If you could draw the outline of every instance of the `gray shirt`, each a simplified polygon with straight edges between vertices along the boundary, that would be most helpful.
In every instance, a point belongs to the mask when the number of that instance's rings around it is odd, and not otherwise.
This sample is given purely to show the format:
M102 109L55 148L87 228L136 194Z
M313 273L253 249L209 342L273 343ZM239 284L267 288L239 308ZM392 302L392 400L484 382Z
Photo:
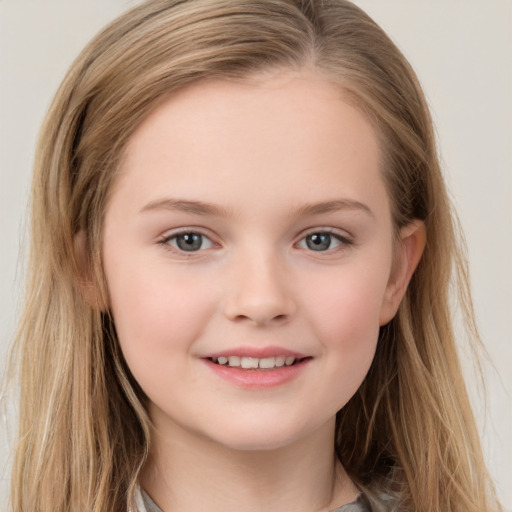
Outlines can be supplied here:
M364 496L359 496L357 500L354 502L340 506L331 512L372 512ZM139 507L140 510L137 512L163 512L154 502L148 494L141 489L141 493L142 503Z

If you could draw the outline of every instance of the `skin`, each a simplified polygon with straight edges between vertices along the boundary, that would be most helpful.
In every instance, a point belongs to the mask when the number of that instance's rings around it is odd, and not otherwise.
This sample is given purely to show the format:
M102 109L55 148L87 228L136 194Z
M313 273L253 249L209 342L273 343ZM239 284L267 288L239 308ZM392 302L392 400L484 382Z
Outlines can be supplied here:
M132 372L149 399L149 413L154 425L150 457L142 475L142 485L164 511L328 511L354 499L359 493L334 457L335 414L353 395L365 377L375 353L379 327L392 319L423 249L423 226L417 222L401 231L402 244L394 245L389 201L380 167L380 148L372 126L328 81L310 69L298 71L283 70L242 82L202 82L180 92L158 106L131 138L105 216L103 258L110 300L122 351ZM205 362L205 355L240 348L258 349L271 345L309 356L296 377L275 387L244 387L222 378ZM183 231L202 235L200 249L186 252L180 249ZM308 235L327 233L325 250L311 250Z

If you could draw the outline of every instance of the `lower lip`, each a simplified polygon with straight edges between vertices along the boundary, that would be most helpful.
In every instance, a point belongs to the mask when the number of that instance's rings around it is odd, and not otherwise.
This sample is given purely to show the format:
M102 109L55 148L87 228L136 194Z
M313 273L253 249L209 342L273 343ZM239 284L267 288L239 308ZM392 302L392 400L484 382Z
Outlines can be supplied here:
M215 374L237 386L249 389L263 389L276 387L285 384L298 377L305 369L312 358L307 358L290 366L277 367L273 369L242 369L239 367L232 367L217 364L208 359L203 360L207 365Z

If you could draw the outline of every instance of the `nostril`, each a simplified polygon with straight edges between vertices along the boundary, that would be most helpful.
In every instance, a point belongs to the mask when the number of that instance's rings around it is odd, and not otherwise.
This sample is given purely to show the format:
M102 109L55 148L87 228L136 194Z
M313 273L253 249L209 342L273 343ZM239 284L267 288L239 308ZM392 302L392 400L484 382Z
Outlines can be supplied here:
M245 286L239 286L231 296L226 301L223 307L225 315L231 320L238 322L250 321L258 325L273 323L283 324L289 320L295 313L296 307L294 300L280 289L275 282L268 279L265 286L260 282L258 286L254 283L250 287L246 282Z
M281 323L287 321L289 316L286 314L281 314L273 316L271 315L259 315L255 313L253 314L243 315L243 314L235 316L235 320L241 321L245 321L247 320L259 324L263 324L276 322Z

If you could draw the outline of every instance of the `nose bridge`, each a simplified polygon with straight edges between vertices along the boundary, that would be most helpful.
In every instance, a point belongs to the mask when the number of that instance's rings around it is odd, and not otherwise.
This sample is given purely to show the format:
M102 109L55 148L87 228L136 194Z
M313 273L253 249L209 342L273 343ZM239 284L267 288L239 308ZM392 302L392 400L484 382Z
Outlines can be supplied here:
M261 247L255 248L253 246L240 252L234 259L233 264L232 281L225 309L226 316L232 320L249 320L258 325L265 324L272 321L283 321L293 315L296 309L296 305L290 289L290 285L283 257L276 248Z

